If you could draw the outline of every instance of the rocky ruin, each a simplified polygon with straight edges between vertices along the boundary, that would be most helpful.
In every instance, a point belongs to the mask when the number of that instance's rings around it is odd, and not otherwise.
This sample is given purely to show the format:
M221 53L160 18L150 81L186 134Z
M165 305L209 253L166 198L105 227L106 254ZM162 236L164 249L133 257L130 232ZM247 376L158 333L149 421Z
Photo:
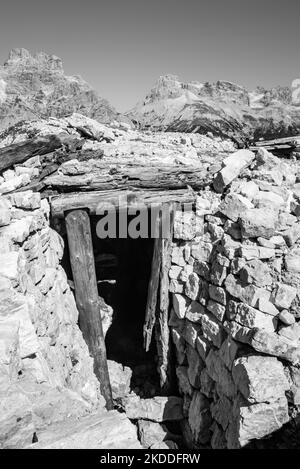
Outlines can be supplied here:
M76 113L69 117L25 122L0 135L0 394L0 448L238 448L271 444L274 433L288 431L289 422L297 423L300 403L299 387L300 339L299 314L300 277L299 169L297 161L277 158L264 148L238 151L232 141L198 134L141 132L115 121L108 127ZM144 263L148 262L149 282L146 317L140 302L134 307L135 297L146 288L132 283L128 305L110 343L107 339L118 319L112 302L115 258L111 243L104 248L93 243L100 299L98 309L106 336L108 367L114 410L106 410L91 352L82 335L69 256L65 217L70 210L88 209L92 229L99 202L115 202L129 208L133 202L147 204L167 204L174 215L170 239L155 239L153 245L142 246ZM118 349L122 350L117 360L109 359ZM182 212L183 203L191 204L189 212ZM147 353L142 346L143 330L146 337ZM284 445L279 434L273 445ZM126 330L126 317L132 326ZM135 345L130 356L130 343ZM129 278L138 264L133 265Z

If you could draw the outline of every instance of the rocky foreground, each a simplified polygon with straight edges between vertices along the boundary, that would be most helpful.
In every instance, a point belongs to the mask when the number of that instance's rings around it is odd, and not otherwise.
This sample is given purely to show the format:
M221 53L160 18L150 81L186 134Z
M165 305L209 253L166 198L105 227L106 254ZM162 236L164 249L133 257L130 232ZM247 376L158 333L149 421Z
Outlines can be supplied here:
M231 141L196 134L137 132L122 122L107 126L77 114L67 118L40 120L16 126L0 136L0 154L4 155L0 182L0 447L98 448L109 447L189 447L239 448L261 441L295 420L299 412L300 329L299 325L300 265L300 217L299 168L297 162L278 159L263 148L256 153L246 150L237 151ZM83 196L96 190L127 189L138 191L158 190L157 182L167 184L169 167L176 168L177 180L159 191L186 195L194 200L194 210L186 214L176 213L169 274L170 316L165 339L172 340L176 350L176 372L180 395L142 399L131 388L131 369L112 362L109 366L114 402L121 413L105 411L104 404L93 369L93 362L78 326L78 312L66 274L61 265L64 248L60 233L61 225L53 220L53 211L60 216L56 201L67 192ZM54 151L46 152L45 141L52 135L57 136ZM27 151L33 141L43 141L42 147L33 154ZM158 357L160 370L168 365L164 357ZM7 155L20 158L9 166Z

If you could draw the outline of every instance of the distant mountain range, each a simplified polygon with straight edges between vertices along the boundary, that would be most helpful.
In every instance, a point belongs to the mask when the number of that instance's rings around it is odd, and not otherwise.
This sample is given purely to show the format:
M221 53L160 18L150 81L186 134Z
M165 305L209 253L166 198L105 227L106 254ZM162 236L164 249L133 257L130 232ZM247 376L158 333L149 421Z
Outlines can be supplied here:
M142 129L188 132L211 133L224 137L229 137L238 142L252 139L282 137L300 134L300 103L294 103L291 88L278 86L269 90L258 88L251 93L243 87L227 81L219 81L213 84L196 82L183 83L176 76L168 75L160 77L154 87L145 99L124 115L119 113L87 83L79 76L66 76L63 69L62 61L58 57L41 52L32 55L25 49L14 49L9 54L7 61L0 68L0 131L20 121L52 117L63 117L77 112L103 123L109 123L114 120L132 122Z
M22 120L30 120L45 117L61 117L78 112L106 124L114 120L126 120L125 116L120 115L106 100L99 96L95 90L79 76L65 76L61 59L53 55L49 55L43 52L32 55L25 49L13 49L4 65L0 67L0 131Z
M291 88L279 86L270 90L259 88L252 92L247 91L244 87L225 81L219 81L213 84L196 82L183 83L176 76L167 75L159 78L155 86L146 97L143 102L138 103L127 115L143 129L149 128L157 130L206 133L211 132L216 135L224 136L239 140L252 139L280 137L295 135L300 133L300 106L293 103Z

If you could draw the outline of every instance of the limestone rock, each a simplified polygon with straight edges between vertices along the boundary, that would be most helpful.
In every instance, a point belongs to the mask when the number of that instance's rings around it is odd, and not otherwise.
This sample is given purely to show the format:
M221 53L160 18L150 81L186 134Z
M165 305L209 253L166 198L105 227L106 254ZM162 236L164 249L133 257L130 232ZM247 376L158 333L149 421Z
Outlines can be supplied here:
M183 394L191 395L193 391L193 389L190 382L188 374L188 367L184 366L178 366L176 369L176 374L178 381L179 391Z
M199 391L194 391L192 400L189 411L189 415L188 419L190 427L193 437L195 443L207 443L210 437L210 433L211 417L209 406L209 402L205 396Z
M0 449L12 449L23 448L32 442L33 435L36 429L33 419L32 407L30 402L26 395L19 390L12 388L0 392L0 426L1 430L0 435Z
M17 328L19 340L19 352L21 359L34 354L39 350L38 342L34 327L31 320L29 312L28 304L25 297L10 290L1 295L0 314L0 323L4 326L11 327L12 329Z
M10 225L3 228L2 229L2 234L6 237L10 238L13 242L18 243L22 243L28 238L29 234L32 230L32 224L33 218L32 216L28 216L16 221L13 221Z
M212 449L227 449L227 443L223 430L215 423L216 424L212 426L213 430L213 434L211 440L211 445Z
M40 208L41 202L41 198L39 193L30 191L22 191L24 192L20 192L13 194L11 197L12 204L19 208L29 210L34 210Z
M284 207L285 203L284 199L279 195L273 192L268 192L260 191L255 197L253 201L254 205L258 208L273 209L279 209Z
M169 275L170 279L178 279L180 274L183 269L182 267L176 265L172 265L169 271Z
M274 248L264 247L253 245L241 245L239 249L239 255L247 260L251 260L256 258L261 259L269 259L275 257L275 250Z
M236 388L232 378L231 374L226 367L218 352L211 349L205 361L207 368L206 368L209 375L216 383L216 389L219 395L224 395L231 399L236 393Z
M246 284L253 283L258 286L261 287L272 284L272 278L270 274L270 270L267 265L258 259L253 259L244 266L240 271L239 275L242 281Z
M218 173L214 181L214 187L217 192L222 192L234 179L238 177L241 172L253 161L255 157L254 153L248 150L240 150L227 157L223 162L224 168Z
M191 240L197 236L201 235L203 232L204 219L203 216L199 216L193 212L183 212L175 211L174 228L174 233L173 235L175 239L187 240Z
M107 360L109 375L111 386L113 399L122 398L126 396L130 393L130 383L132 374L132 370L128 367L124 366L121 364L111 360Z
M227 274L227 268L229 265L229 260L220 255L218 255L214 260L212 265L211 274L211 281L217 286L221 286L226 278ZM224 262L225 258L227 260Z
M185 287L185 292L186 296L192 300L196 300L198 296L199 292L199 279L198 275L194 272L188 276Z
M234 297L239 299L245 303L251 306L255 306L258 299L259 289L253 285L248 285L244 287L242 285L232 274L229 274L226 279L225 283L225 287L228 293Z
M219 351L219 355L221 359L229 370L231 370L234 359L235 360L239 347L239 345L232 338L228 336L224 341Z
M283 426L289 419L287 401L285 397L268 403L261 403L248 406L242 406L237 409L235 418L229 426L226 433L227 440L229 449L234 449L245 446L250 441L253 439L259 439L269 435Z
M274 306L274 304L269 301L270 296L271 295L266 292L267 294L267 296L263 297L259 297L257 303L256 307L261 311L267 314L269 314L273 316L277 316L279 313L278 309Z
M283 310L279 313L278 318L283 324L290 326L289 325L295 324L295 319L294 315L287 310Z
M241 195L247 198L251 201L256 197L259 192L259 188L257 184L253 181L242 181L239 187L239 191Z
M222 343L224 336L224 332L221 323L216 319L209 313L208 314L204 314L201 318L201 322L202 330L204 337L211 341L216 347L220 347Z
M171 329L171 333L173 342L175 346L177 359L177 362L181 365L184 363L185 359L185 354L186 346L185 341L183 338L176 329L172 328Z
M211 405L211 413L214 420L222 427L222 428L224 432L227 428L232 414L232 402L225 396L223 396Z
M193 347L189 346L188 345L187 352L187 356L188 366L187 373L190 384L195 388L199 388L200 386L200 375L203 368L204 368L204 364L198 353Z
M281 325L278 331L278 333L280 336L285 338L297 344L298 345L300 345L300 326L298 322L296 323L294 322L293 324L289 325Z
M211 398L212 398L214 394L215 384L214 380L212 379L208 373L206 368L204 368L201 373L200 378L200 385L201 393L203 393L206 397Z
M187 251L186 247L182 246L174 246L172 250L172 263L177 264L177 265L182 267L186 265L187 258L189 253Z
M272 300L276 307L280 309L288 309L296 296L297 292L296 288L292 287L292 286L281 283L279 283L276 288L272 293Z
M208 354L211 347L209 340L208 340L202 335L198 335L195 342L196 344L196 348L199 354L203 361L205 361L207 354Z
M11 218L11 214L10 210L6 208L1 208L0 206L0 227L4 226L9 225Z
M19 253L15 251L11 251L13 252L1 253L0 274L2 276L8 279L18 281L19 273Z
M152 422L148 420L138 420L138 432L139 438L143 447L147 448L151 447L152 449L158 445L164 442L165 444L169 440L175 437L176 439L176 435L174 435L167 429L166 425L157 423L158 422Z
M298 248L293 248L285 257L285 266L287 271L289 272L296 273L300 273L300 249Z
M124 449L142 449L137 437L136 428L130 421L125 414L121 414L116 411L109 412L102 412L89 416L84 417L78 420L74 419L67 419L60 423L54 424L49 427L45 430L37 433L38 442L29 446L30 449Z
M235 360L232 371L232 375L235 383L242 395L251 403L268 402L285 396L285 391L289 390L289 384L285 374L282 363L273 357L268 357L256 356L251 356L243 357Z
M178 447L177 443L171 440L166 440L159 443L157 443L151 446L151 449L154 450L174 450L178 449Z
M288 361L295 365L300 363L300 350L299 345L274 333L261 329L256 329L251 337L250 344L256 351L277 357Z
M224 323L224 327L232 339L233 338L235 341L240 342L246 344L250 343L254 332L254 330L242 325L232 320L230 321L225 321Z
M114 140L115 136L112 130L106 126L100 123L95 120L78 113L73 113L70 117L66 117L66 122L71 126L88 136L99 141L105 140L109 142Z
M264 329L271 332L274 332L276 324L272 315L266 314L244 303L237 303L231 300L230 299L229 306L229 310L230 318L235 320L238 323L248 328L257 328Z
M185 318L192 322L200 323L201 319L201 317L205 312L205 308L199 303L195 301L192 301L188 307L186 313Z
M209 284L209 294L212 299L216 301L222 305L226 305L226 293L224 289L222 288L211 284L210 286Z
M135 395L129 395L125 401L125 410L126 414L129 419L137 420L141 419L150 420L157 422L172 421L177 421L183 419L182 408L182 399L178 397L172 396L167 397L159 396L149 399L141 399Z
M212 300L209 300L207 307L207 308L218 320L222 322L225 314L225 306L224 306L219 303Z
M252 203L246 198L239 194L232 193L226 196L224 203L220 207L220 212L228 218L234 222L236 222L242 215L246 211L254 207Z
M240 221L243 238L255 238L262 237L268 239L272 237L276 232L278 224L278 212L274 210L267 210L260 208L254 208L247 211L241 214Z
M198 336L198 335L201 331L201 326L193 323L187 320L185 322L185 326L183 330L183 336L186 342L190 345L195 348L196 346L196 340Z
M213 247L211 243L203 241L198 242L200 243L194 244L192 246L191 254L194 259L200 262L209 262Z
M184 318L187 311L188 306L190 302L190 300L186 297L182 295L175 293L177 294L173 294L173 307L175 312L179 319L183 319Z

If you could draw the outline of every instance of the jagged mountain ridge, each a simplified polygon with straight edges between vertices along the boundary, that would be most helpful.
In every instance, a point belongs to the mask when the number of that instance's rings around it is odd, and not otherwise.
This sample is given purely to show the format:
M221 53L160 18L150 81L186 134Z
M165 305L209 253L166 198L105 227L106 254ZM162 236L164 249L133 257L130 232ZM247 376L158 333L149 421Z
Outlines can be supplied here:
M61 59L55 56L42 52L32 55L25 49L13 49L9 54L7 61L0 68L0 131L22 120L29 120L46 117L64 117L77 111L102 123L108 123L114 120L121 120L126 121L125 117L121 115L86 82L79 76L65 76Z
M156 84L144 100L136 105L127 115L137 123L143 129L148 128L159 130L202 133L211 132L218 135L239 139L252 138L257 139L261 137L268 138L295 135L300 133L300 106L293 103L292 90L287 87L279 87L268 90L258 87L254 92L249 92L246 88L227 81L219 81L213 84L196 82L182 83L175 75L167 75L159 78Z

